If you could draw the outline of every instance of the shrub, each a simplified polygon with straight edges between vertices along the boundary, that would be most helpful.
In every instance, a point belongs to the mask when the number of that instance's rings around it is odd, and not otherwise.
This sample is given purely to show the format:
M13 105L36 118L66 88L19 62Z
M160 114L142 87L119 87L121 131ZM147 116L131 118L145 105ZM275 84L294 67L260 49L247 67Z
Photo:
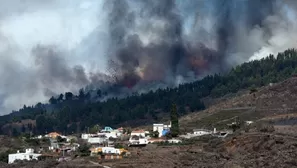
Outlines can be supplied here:
M117 143L117 145L116 143L114 147L117 148L124 148L122 144Z
M261 132L274 132L275 130L273 125L272 124L265 122L261 122L263 123L258 123L256 126L257 130Z
M90 154L90 149L89 151L90 146L87 144L85 143L81 145L78 149L79 155L82 156L89 156Z

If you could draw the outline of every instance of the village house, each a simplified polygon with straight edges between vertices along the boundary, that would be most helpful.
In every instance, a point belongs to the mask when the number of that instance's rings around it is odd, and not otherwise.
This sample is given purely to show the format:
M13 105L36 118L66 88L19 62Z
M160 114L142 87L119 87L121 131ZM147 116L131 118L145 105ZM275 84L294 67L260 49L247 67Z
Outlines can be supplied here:
M254 123L253 121L245 121L246 126L247 125L250 125Z
M171 126L171 121L169 125L161 124L153 124L153 131L157 131L159 133L159 137L165 136L170 130Z
M178 139L168 139L167 142L172 143L181 143L182 141Z
M215 127L213 131L205 129L193 129L193 133L188 133L185 135L180 135L179 137L185 138L188 139L200 136L207 135L212 135L217 133L216 129Z
M146 138L135 136L131 137L130 136L129 142L129 146L144 146L148 144L149 143L147 138Z
M99 159L109 160L112 159L122 159L124 155L125 156L126 156L130 154L130 152L122 148L120 149L115 148L111 147L99 147L90 149L91 151L91 156L98 156Z
M107 139L111 137L113 138L117 138L121 136L122 134L123 128L115 129L111 129L113 128L106 126L108 127L104 127L104 129L100 130L100 132L95 133L97 134L93 134L85 133L81 134L81 138L90 142L96 142L94 141L98 142L98 140L101 141L103 137L106 137Z
M199 136L208 135L212 134L212 131L205 129L194 129L193 132L193 134Z
M117 129L118 131L119 132L123 134L124 133L124 129L125 128L121 127Z
M96 134L99 135L103 135L107 137L108 138L113 137L111 138L116 138L120 136L121 134L116 131L112 131L110 132L103 132Z
M34 150L32 149L27 149L26 148L25 153L20 153L18 150L17 153L13 154L9 154L8 157L8 162L9 164L13 163L17 160L29 160L27 161L34 160L38 160L38 157L42 155L40 154L34 153Z
M91 137L96 136L96 134L90 134L84 133L81 135L81 139L87 140L87 139Z
M112 132L114 130L110 127L106 126L105 128L100 131L102 132Z
M59 136L60 136L62 135L56 132L52 132L44 136L47 137L55 139Z
M128 151L122 148L120 149L112 147L95 147L97 148L92 148L90 149L91 153L91 155L94 155L99 153L104 154L113 154L120 155L124 152L128 152Z
M101 144L107 141L108 140L108 136L107 138L104 134L102 135L95 135L91 137L88 137L87 142L91 144Z
M148 141L146 137L145 136L145 131L143 130L134 130L136 131L132 131L130 137L129 142L129 146L132 145L147 145L148 143Z
M138 136L145 137L145 131L143 130L136 130L131 132L131 137L134 136Z

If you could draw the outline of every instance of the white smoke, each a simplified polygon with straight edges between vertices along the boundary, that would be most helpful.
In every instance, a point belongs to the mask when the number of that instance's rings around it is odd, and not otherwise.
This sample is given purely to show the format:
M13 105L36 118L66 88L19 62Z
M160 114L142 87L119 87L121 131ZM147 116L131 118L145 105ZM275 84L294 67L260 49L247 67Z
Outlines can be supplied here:
M278 9L277 15L273 15L266 18L266 22L265 23L271 32L271 36L266 40L268 41L264 41L264 35L257 36L261 38L262 39L254 40L252 41L256 42L261 43L256 46L260 46L260 49L255 52L249 59L250 60L255 60L260 59L269 55L272 54L276 56L277 53L285 50L289 48L296 48L297 46L297 33L296 10L295 12L296 7L294 3L289 6L287 4L283 4L280 9ZM265 30L261 30L259 31L263 31Z

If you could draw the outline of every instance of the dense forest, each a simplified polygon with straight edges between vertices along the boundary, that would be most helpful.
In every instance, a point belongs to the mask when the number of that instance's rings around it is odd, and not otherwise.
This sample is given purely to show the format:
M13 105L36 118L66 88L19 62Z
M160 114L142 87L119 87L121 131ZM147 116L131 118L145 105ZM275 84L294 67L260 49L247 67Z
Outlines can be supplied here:
M241 89L245 89L257 87L281 81L289 77L297 72L297 51L294 49L289 49L275 56L271 55L262 59L244 63L231 69L228 74L216 74L207 76L201 80L181 85L175 88L160 89L143 94L135 94L122 99L112 98L102 102L95 102L90 100L90 94L81 89L78 95L73 95L70 91L63 94L56 98L52 97L47 104L38 103L34 106L25 106L21 109L10 114L0 117L1 134L16 135L26 132L31 132L35 134L40 134L52 131L58 131L66 134L84 131L88 127L98 124L101 126L109 125L110 126L135 126L147 124L160 120L165 116L169 116L170 107L174 102L177 106L179 115L183 115L192 112L202 110L206 107L200 99L208 96L215 97L219 97L229 93L234 93ZM97 96L103 96L101 90L96 91ZM21 121L37 121L35 122L23 122ZM7 123L14 123L13 125Z

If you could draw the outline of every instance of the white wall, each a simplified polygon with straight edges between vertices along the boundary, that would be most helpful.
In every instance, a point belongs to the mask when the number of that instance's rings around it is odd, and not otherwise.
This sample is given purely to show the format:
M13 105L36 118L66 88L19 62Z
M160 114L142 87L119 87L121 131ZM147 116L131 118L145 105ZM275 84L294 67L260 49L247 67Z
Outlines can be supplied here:
M89 137L88 139L88 143L94 144L95 143L103 143L105 140L105 138L97 137Z
M148 140L145 138L141 138L138 140L132 140L130 137L129 142L131 144L137 144L141 145L148 144Z
M102 150L103 153L114 153L115 148L109 147L103 147Z
M164 124L153 124L153 131L158 131L159 135L160 138L162 135L163 130L164 128Z
M176 139L171 139L167 140L169 143L181 143L183 141Z
M145 138L141 139L139 139L139 144L148 144L148 140Z
M170 125L158 124L153 124L153 131L158 131L159 135L160 138L162 135L163 130L166 129L170 129L171 127L171 123Z
M8 158L8 162L9 164L13 163L17 160L35 160L39 159L36 157L41 156L41 154L29 153L17 153L15 154L9 154Z
M81 137L83 139L88 139L90 136L90 134L82 134Z
M201 130L202 131L194 131L194 134L197 135L205 135L212 134L210 132Z

